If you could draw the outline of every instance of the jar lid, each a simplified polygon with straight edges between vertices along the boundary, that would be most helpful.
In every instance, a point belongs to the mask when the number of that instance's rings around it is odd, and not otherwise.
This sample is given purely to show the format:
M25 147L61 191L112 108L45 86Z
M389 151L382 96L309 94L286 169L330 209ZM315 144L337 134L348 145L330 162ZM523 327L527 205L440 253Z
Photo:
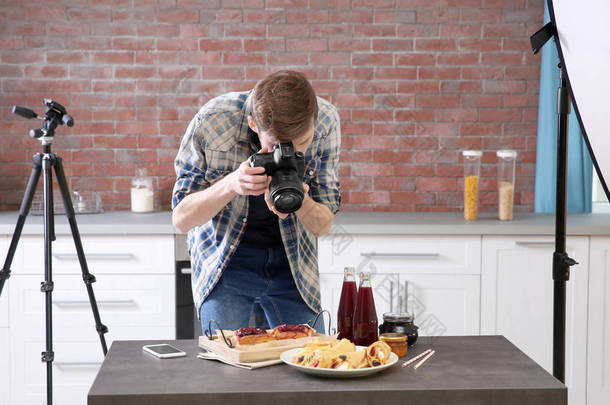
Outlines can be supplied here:
M383 315L383 319L384 321L395 322L412 322L414 318L413 314L407 313L384 313Z
M478 150L464 150L463 152L462 150L462 155L468 157L481 157L482 155L482 151Z
M517 152L514 150L498 150L496 153L497 157L504 158L513 158L513 159L517 157Z
M404 334L398 333L382 333L379 337L380 341L390 342L406 342L407 338L408 337Z

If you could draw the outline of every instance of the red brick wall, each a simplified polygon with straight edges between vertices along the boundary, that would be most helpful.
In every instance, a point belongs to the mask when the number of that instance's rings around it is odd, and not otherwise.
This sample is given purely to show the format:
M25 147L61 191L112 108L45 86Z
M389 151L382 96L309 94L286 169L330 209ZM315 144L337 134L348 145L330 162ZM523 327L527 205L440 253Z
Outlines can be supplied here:
M110 0L38 1L4 0L0 8L0 210L17 209L30 171L32 154L42 150L38 141L29 138L26 132L37 124L10 114L11 105L25 105L42 113L42 98L52 98L65 105L76 120L74 128L59 127L53 149L62 156L72 189L101 191L105 210L128 209L130 181L137 167L146 167L154 177L157 205L168 210L174 178L173 160L186 125L201 105L220 92L249 89L267 73L287 67L306 72L320 96L330 99L341 111L343 145L341 171L344 211L456 211L462 206L460 149L472 148L485 150L481 200L484 210L495 210L495 149L513 148L519 151L516 209L531 212L533 204L539 57L530 54L528 38L542 22L543 0L248 0Z

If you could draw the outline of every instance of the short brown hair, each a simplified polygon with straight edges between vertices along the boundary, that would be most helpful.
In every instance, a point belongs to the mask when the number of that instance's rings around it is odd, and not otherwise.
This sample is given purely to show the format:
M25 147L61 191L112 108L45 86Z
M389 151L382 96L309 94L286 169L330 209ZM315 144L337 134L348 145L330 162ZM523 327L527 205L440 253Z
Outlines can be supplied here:
M267 131L281 141L291 141L303 135L310 127L313 121L317 118L318 108L315 92L304 74L295 71L283 70L268 75L257 83L253 92L252 115L259 131Z

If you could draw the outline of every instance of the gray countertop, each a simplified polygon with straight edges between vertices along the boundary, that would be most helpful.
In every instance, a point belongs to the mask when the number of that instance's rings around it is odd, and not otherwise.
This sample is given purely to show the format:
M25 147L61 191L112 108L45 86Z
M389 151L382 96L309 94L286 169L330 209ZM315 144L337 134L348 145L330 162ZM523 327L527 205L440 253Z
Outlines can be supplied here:
M555 235L555 215L524 213L516 214L512 221L499 221L494 214L483 214L475 221L464 220L462 213L365 213L347 212L338 214L335 220L333 232L337 233L343 231L354 234L420 234L503 235ZM610 235L610 214L573 214L567 216L567 235Z
M499 221L491 214L483 214L477 221L465 221L460 213L377 213L343 212L336 215L332 233L371 234L389 234L486 235L554 235L554 216L529 213L516 214L512 221ZM170 211L146 214L132 213L128 211L117 211L99 214L84 214L75 216L81 234L171 234L180 233L172 226ZM610 214L574 214L568 216L567 227L567 235L610 235ZM18 212L0 212L0 236L13 234ZM27 216L23 234L42 234L42 216ZM65 215L56 215L56 234L70 234L70 229Z
M331 379L308 376L284 364L253 370L244 370L214 361L197 359L198 348L195 340L168 341L188 354L186 358L158 359L142 351L143 344L163 343L159 341L114 341L88 394L88 405L191 404L255 405L262 404L327 405L346 404L447 404L490 404L499 405L518 404L557 405L567 404L567 388L528 357L502 336L464 336L460 337L423 337L409 350L408 359L430 347L436 350L436 354L415 372L412 367L402 368L398 364L374 376L352 379Z
M80 234L173 234L179 232L172 226L171 212L139 213L133 213L129 211L116 211L98 214L76 214L76 220ZM13 234L18 216L18 212L0 212L0 234ZM34 234L43 234L43 217L29 215L26 219L23 231L23 235ZM70 229L66 215L55 215L55 230L57 235L70 234Z

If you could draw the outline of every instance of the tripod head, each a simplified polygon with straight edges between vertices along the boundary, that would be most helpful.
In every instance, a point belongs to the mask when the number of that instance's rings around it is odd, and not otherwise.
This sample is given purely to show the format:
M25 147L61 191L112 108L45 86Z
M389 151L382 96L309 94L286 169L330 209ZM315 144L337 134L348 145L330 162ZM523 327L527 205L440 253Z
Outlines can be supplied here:
M74 119L69 115L68 115L65 107L51 99L44 99L44 104L47 108L44 117L39 116L32 110L25 107L17 106L13 106L12 112L27 119L37 118L43 120L42 127L30 130L29 135L33 138L42 138L43 143L50 143L54 134L56 127L64 124L71 128L74 124Z

